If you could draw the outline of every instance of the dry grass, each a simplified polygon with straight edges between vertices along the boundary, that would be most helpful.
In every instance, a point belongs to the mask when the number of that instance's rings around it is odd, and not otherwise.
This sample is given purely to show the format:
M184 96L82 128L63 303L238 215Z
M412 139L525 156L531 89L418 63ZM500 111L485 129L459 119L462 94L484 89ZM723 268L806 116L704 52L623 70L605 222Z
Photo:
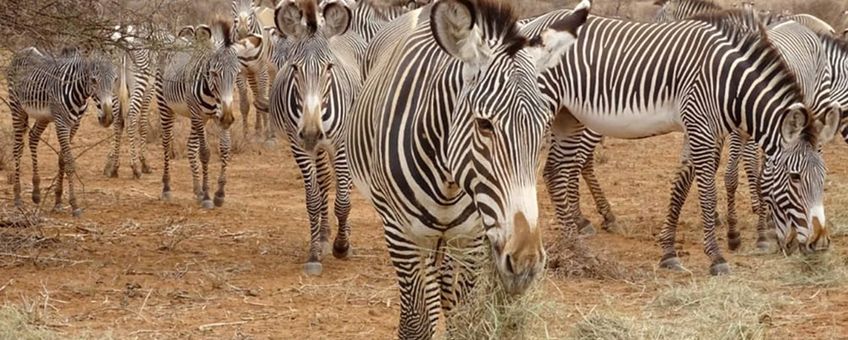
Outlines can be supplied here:
M33 313L28 313L18 308L7 305L0 308L0 340L24 339L28 340L33 339L45 340L50 339L61 339L59 335L50 329L42 325L37 325L37 320L33 318Z
M552 275L560 277L571 277L603 279L620 279L628 276L627 272L621 265L602 256L596 255L594 251L586 246L581 240L565 237L559 232L555 237L554 241L549 243L546 250L548 257L547 267Z
M616 311L611 302L582 315L582 320L575 326L572 336L576 339L765 339L768 328L778 303L776 299L750 283L734 277L719 277L703 282L672 286L660 292L653 302L644 307L640 315L634 316Z

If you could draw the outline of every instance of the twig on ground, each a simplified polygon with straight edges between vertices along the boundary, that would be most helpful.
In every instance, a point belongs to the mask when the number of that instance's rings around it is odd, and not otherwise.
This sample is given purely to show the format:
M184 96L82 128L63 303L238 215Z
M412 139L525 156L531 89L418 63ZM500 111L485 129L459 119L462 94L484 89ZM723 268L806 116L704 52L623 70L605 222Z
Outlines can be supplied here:
M228 326L245 324L248 322L246 321L238 321L234 322L225 322L213 323L201 325L197 329L201 331L206 331L212 329L212 328Z
M53 261L57 262L70 263L71 265L75 265L85 263L90 263L94 261L90 260L73 260L61 258L51 257L45 257L31 256L21 255L9 253L0 253L0 256L10 257L19 259L36 260L42 260Z
M138 314L141 315L151 294L153 290L154 289L150 289L147 294L139 311Z

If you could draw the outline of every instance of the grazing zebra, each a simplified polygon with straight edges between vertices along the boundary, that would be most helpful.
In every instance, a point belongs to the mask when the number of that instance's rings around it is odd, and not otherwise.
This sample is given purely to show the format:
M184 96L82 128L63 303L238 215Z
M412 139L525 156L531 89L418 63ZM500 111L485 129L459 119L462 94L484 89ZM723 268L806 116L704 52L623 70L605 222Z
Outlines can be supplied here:
M576 31L588 15L589 1L584 1L575 12L553 23L548 30L532 36L520 34L516 16L508 3L489 0L441 0L397 18L380 31L374 41L386 38L395 44L369 45L369 49L380 47L377 58L348 121L347 147L355 185L372 203L380 215L400 291L399 339L431 339L441 310L448 312L473 285L476 262L461 264L447 248L469 253L479 251L486 237L491 245L492 260L504 289L514 294L523 293L544 269L545 256L539 223L535 172L552 113L546 110L536 82L540 72L556 65L575 40Z
M846 106L839 104L840 91L832 86L834 69L844 67L839 64L838 51L833 48L826 52L824 45L828 40L832 41L832 32L828 31L821 25L822 21L809 15L797 15L793 16L760 16L772 25L768 33L788 65L799 78L802 89L806 95L807 103L816 117L824 117L827 112ZM730 136L729 157L725 178L725 184L728 200L727 204L728 244L731 250L737 249L741 243L741 237L737 230L737 219L735 205L735 195L738 184L738 165L740 158L745 160L744 165L748 180L752 210L758 218L757 227L758 235L757 248L764 250L770 248L767 234L768 212L763 203L760 191L759 160L757 142L748 140L737 131L733 131ZM702 13L720 11L720 7L704 0L671 0L680 3L680 8L666 17L667 21L681 19ZM706 3L712 6L693 6L689 3ZM664 5L663 10L669 6L670 2Z
M80 121L88 106L88 99L92 98L98 109L97 117L101 126L109 128L113 119L113 87L116 76L115 68L110 60L99 55L89 56L74 52L64 53L58 57L44 55L35 48L27 48L15 54L8 68L6 76L9 83L9 100L15 133L14 150L15 171L13 181L15 206L22 207L20 177L20 160L23 152L24 136L28 128L29 119L33 118L35 122L29 133L29 141L32 163L33 179L32 201L37 204L41 202L40 179L38 171L37 148L40 137L50 122L54 122L61 152L58 158L59 169L55 189L55 203L54 210L60 210L65 174L68 179L69 202L74 216L80 216L82 211L78 204L75 192L74 178L76 165L71 148L71 142L80 125Z
M271 55L273 51L269 32L263 28L257 16L258 6L253 0L232 0L232 11L235 39L244 39L251 35L262 36L263 42L259 48L246 50L238 56L241 66L240 72L236 80L239 96L239 106L243 121L243 136L248 137L249 125L248 121L250 108L248 89L253 98L253 105L256 111L255 134L260 137L263 133L266 139L272 139L274 135L269 123L268 96L270 69L273 65Z
M233 85L240 66L237 55L261 48L262 36L254 34L238 41L234 41L230 23L224 20L217 20L211 29L204 26L195 28L195 39L189 43L188 49L163 54L155 81L155 92L159 109L163 134L164 165L162 180L163 184L162 199L171 200L170 169L171 148L174 120L178 114L191 120L191 133L188 139L188 155L192 172L194 193L204 209L213 209L213 201L209 198L208 177L208 165L210 154L206 138L205 126L208 120L214 119L221 130L219 144L221 163L221 171L218 181L218 189L215 194L214 205L220 206L224 204L226 177L226 168L229 161L230 135L229 128L233 121L232 109ZM202 168L202 180L198 172L198 155Z
M121 41L131 48L121 54L118 72L118 97L114 125L112 145L103 170L105 176L114 178L118 176L121 140L126 118L126 125L130 148L130 163L134 178L140 178L142 173L149 174L151 170L145 156L147 147L148 123L148 115L149 105L152 99L153 80L155 71L153 68L156 57L151 50L143 47L137 41L139 30L131 26L123 28L125 31L116 30L111 37L113 41Z
M742 12L728 12L665 24L638 23L605 18L593 18L582 28L576 45L560 65L543 75L543 93L550 97L553 108L561 110L553 125L556 142L581 131L576 121L606 136L633 139L654 136L683 130L685 141L679 169L673 187L669 213L659 239L664 253L660 266L683 271L674 247L676 224L685 195L693 181L697 180L704 227L704 249L711 261L710 274L728 274L730 269L719 248L715 234L716 200L715 177L723 138L737 128L758 142L766 156L763 184L767 203L775 210L774 218L782 246L787 249L796 241L805 247L814 249L828 245L822 203L825 168L816 146L832 137L836 130L833 114L828 114L825 126L820 129L804 102L803 91L753 14ZM570 160L548 157L555 167L567 167ZM759 27L756 33L738 26L739 21L751 22L748 27ZM552 188L552 198L566 196ZM548 15L567 15L556 12Z
M339 3L330 3L320 10L314 0L299 0L299 2L285 1L276 10L276 23L278 30L286 35L290 44L286 63L280 69L272 87L271 110L275 127L285 132L289 139L293 156L303 176L311 236L308 259L303 269L307 275L321 275L322 269L321 258L329 252L330 223L328 198L334 170L336 179L335 213L338 223L338 230L332 249L333 255L338 258L348 257L350 228L349 222L351 181L347 158L343 127L353 101L361 89L357 51L365 48L357 34L348 34L352 10Z

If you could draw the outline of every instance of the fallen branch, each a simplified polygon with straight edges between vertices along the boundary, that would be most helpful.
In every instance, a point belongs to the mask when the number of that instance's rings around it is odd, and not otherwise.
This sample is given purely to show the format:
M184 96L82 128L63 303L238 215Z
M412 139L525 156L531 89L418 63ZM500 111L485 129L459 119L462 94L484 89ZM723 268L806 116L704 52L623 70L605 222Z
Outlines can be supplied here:
M42 260L53 261L57 262L70 263L71 265L75 265L85 263L90 263L94 261L90 260L73 260L61 258L50 257L46 257L28 256L9 253L0 253L0 256L9 257L20 259L35 260Z

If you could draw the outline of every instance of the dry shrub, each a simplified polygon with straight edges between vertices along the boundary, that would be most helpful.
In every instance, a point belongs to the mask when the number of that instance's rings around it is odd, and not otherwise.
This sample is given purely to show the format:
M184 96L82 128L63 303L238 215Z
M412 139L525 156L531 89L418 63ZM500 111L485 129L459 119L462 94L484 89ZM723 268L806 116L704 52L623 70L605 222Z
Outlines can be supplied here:
M52 339L60 339L61 337L50 329L42 325L39 325L32 315L32 313L28 313L12 306L6 305L0 308L0 339L37 339L41 340Z
M13 135L9 126L4 124L0 126L0 171L10 170L13 167L11 166L12 160L12 153Z
M633 327L634 322L630 319L614 313L600 313L596 311L592 311L589 315L584 315L582 320L578 322L573 331L572 337L576 340L625 340L635 338Z
M546 250L548 257L547 268L552 275L560 277L574 277L604 279L619 279L627 277L628 273L621 265L602 256L593 254L593 251L587 247L583 241L578 238L566 237L560 231L557 235L553 242L549 244Z

